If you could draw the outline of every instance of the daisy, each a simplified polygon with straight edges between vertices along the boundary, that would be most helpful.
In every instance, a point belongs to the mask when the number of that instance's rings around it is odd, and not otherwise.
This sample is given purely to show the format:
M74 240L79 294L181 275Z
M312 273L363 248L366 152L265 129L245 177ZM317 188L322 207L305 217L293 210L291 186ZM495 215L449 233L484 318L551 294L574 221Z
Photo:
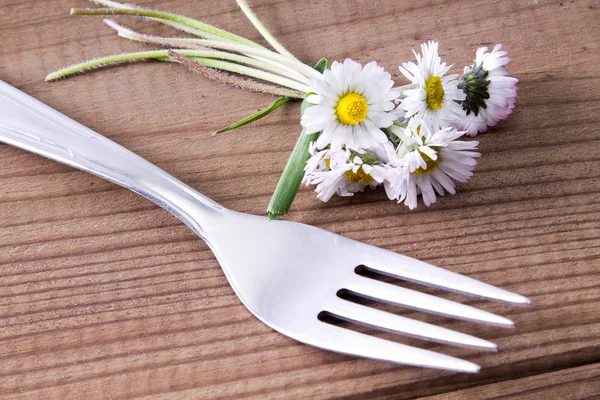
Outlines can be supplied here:
M465 115L459 104L454 101L463 101L466 95L457 88L458 82L458 74L445 76L451 67L442 62L438 54L438 42L430 41L421 45L422 56L415 52L417 64L411 62L405 63L399 68L401 72L412 84L402 93L405 97L402 101L401 106L406 113L405 118L417 117L435 129L440 129L453 123L457 123Z
M393 147L388 143L379 147L372 153L360 153L346 149L335 151L330 149L318 150L314 141L309 148L311 156L305 167L305 175L303 181L306 185L316 185L317 198L326 203L335 193L341 196L351 196L358 192L362 192L365 187L375 188L394 175L394 170L377 157L378 155L384 157L393 153Z
M511 114L515 104L517 93L517 85L518 79L509 76L505 66L510 62L510 58L506 57L507 52L501 50L502 44L497 44L491 52L487 53L488 47L481 47L477 50L474 64L470 67L465 67L465 72L458 86L465 94L466 98L461 104L467 116L457 125L461 130L465 130L469 136L476 136L478 132L485 132L489 126L494 126L501 120L505 119Z
M391 79L391 75L373 61L363 67L358 63L348 58L343 63L333 62L330 70L325 70L322 77L316 78L311 78L309 82L312 93L305 100L315 105L307 108L302 115L301 122L307 133L321 132L316 143L317 148L322 149L329 145L333 151L338 151L344 146L348 149L356 150L373 148L387 142L388 138L380 129L390 127L397 115L388 113L396 107L394 100L398 98L399 92L392 90L394 83Z
M421 193L425 205L429 206L436 202L436 192L442 197L446 192L455 195L455 185L452 179L462 182L468 181L476 164L475 158L481 155L475 151L479 142L473 141L466 142L456 140L465 133L452 128L444 128L433 133L424 125L420 125L416 130L411 127L406 128L404 132L399 134L402 142L397 151L397 159L391 163L396 166L396 180L392 184L391 193L399 202L403 201L411 210L417 208L417 196Z

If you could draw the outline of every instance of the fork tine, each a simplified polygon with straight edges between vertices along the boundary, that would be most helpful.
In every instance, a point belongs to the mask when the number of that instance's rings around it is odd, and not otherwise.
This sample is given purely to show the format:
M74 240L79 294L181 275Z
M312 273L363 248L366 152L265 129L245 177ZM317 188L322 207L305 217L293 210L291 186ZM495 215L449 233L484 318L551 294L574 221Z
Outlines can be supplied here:
M435 342L459 346L495 351L498 347L494 343L469 335L458 332L420 321L411 319L337 298L336 300L324 308L324 310L344 320L386 331Z
M455 292L502 302L520 305L530 305L530 300L525 297L476 280L391 251L372 246L369 246L371 250L365 253L370 255L364 264L367 269L404 280L444 289Z
M356 276L356 278L347 283L344 288L357 295L366 298L387 303L430 313L478 323L503 327L514 327L514 323L510 320L501 316L469 306L463 304L427 294L360 276Z
M434 368L454 371L475 373L479 371L480 367L473 363L453 357L431 351L386 340L318 321L319 323L314 329L319 339L308 343L317 347L346 354L414 366Z

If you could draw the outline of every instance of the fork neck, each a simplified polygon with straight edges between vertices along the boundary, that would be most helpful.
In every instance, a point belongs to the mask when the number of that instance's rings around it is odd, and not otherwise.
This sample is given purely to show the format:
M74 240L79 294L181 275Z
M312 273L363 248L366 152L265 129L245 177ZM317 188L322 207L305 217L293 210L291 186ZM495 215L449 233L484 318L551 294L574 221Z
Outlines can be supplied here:
M215 216L223 207L207 197L199 193L143 158L7 84L0 80L0 141L99 176L131 190L147 198L176 216L198 234L203 236L202 226Z

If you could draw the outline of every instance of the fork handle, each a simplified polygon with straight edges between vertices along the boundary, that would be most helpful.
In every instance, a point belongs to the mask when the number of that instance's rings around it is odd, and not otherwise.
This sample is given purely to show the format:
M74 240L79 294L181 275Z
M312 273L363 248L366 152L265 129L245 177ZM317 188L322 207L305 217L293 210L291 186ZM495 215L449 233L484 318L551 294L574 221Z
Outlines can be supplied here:
M176 216L197 233L203 237L200 222L223 208L219 204L196 191L141 157L4 82L0 80L0 141L104 178L131 190L147 198Z

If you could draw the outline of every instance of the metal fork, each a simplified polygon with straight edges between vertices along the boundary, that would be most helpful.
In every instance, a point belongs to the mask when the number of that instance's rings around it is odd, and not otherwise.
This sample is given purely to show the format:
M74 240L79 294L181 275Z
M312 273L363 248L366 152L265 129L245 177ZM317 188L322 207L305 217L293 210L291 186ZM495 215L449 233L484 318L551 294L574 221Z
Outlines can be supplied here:
M465 305L356 274L357 266L403 280L506 303L530 304L527 298L399 254L363 243L308 225L286 221L269 221L265 218L229 210L191 188L139 156L0 80L0 141L102 177L142 195L176 216L210 246L237 296L258 319L281 333L304 343L336 352L409 365L477 373L478 365L457 358L379 338L325 322L319 316L324 313L349 322L426 340L454 345L495 350L497 345L482 339L345 300L337 295L343 290L364 298L443 316L502 327L512 327L513 323L506 318Z

